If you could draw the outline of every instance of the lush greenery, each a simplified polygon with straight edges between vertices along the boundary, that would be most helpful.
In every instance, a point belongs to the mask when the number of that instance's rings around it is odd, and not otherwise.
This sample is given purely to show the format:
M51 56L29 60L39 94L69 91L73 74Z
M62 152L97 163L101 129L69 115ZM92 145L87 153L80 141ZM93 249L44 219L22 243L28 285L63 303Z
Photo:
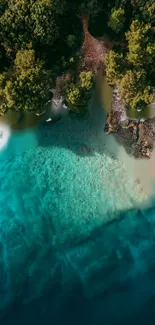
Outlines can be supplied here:
M44 109L47 99L50 99L50 91L52 87L52 79L51 72L44 70L43 62L35 59L35 55L34 50L19 50L16 55L16 57L13 64L8 71L1 73L0 78L0 110L2 114L8 109L22 110L35 111L39 114Z
M155 4L153 0L42 0L0 0L0 113L2 114L8 109L40 112L44 110L46 102L50 99L52 87L55 87L58 75L70 75L70 78L63 78L63 94L68 106L72 110L78 111L87 106L95 80L94 72L84 68L78 63L82 61L81 50L83 40L81 17L89 16L89 28L92 35L97 36L102 36L106 34L114 45L106 58L106 74L109 84L117 85L120 95L126 104L134 109L142 108L152 102L152 89L155 85Z
M126 11L126 16L130 9L130 20L123 34L121 34L123 46L109 52L106 58L106 74L109 84L117 86L121 97L125 104L134 109L142 109L152 102L153 100L152 90L155 85L155 20L152 19L153 15L155 18L155 5L154 1L142 1L131 0L131 8L125 7L121 9ZM110 19L109 26L117 31L123 29L124 17L118 16L118 10L113 10ZM120 25L116 18L120 17Z
M66 100L68 106L70 110L76 110L77 112L84 108L86 108L86 106L91 96L91 91L93 87L93 85L95 81L95 77L91 71L85 72L86 71L82 71L75 79L70 81L65 84L64 91L64 96Z
M125 11L124 9L120 7L121 8L115 9L114 7L111 11L110 20L109 18L108 26L112 28L116 33L119 33L123 28L125 20Z

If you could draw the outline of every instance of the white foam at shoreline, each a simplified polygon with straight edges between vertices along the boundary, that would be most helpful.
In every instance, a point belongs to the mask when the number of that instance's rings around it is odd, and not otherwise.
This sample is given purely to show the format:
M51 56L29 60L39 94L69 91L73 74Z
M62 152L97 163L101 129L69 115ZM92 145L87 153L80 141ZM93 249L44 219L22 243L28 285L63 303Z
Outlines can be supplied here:
M8 125L4 124L0 124L0 150L1 150L6 147L7 144L10 136L11 135L11 131Z

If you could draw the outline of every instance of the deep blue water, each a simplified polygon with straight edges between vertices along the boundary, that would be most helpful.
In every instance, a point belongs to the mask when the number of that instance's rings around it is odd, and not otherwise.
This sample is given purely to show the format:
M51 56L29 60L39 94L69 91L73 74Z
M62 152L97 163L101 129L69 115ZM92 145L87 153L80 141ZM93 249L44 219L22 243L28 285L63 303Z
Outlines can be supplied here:
M92 116L87 116L83 119L78 119L74 117L66 117L61 121L53 125L11 134L8 145L0 154L0 312L2 325L35 324L104 324L154 324L155 280L155 213L153 208L144 211L137 207L137 201L140 195L138 189L124 170L123 164L113 155L109 151L107 143L103 140L103 122L100 117L100 122L95 121Z

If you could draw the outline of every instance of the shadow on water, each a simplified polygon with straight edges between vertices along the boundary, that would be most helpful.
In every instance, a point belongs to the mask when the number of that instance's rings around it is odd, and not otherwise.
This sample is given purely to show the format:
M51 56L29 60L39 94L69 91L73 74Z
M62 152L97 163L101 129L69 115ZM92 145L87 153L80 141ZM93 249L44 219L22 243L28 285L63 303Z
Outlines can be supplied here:
M106 137L103 132L105 123L106 113L103 108L103 106L97 96L93 96L93 102L89 111L85 111L84 113L78 114L71 113L66 115L61 118L54 118L53 122L46 123L45 120L47 113L46 113L41 116L36 116L33 112L25 113L21 116L19 112L8 111L5 115L0 117L0 123L5 124L17 135L21 132L39 128L36 135L40 146L46 147L50 147L55 146L55 147L68 149L72 151L76 154L84 157L94 155L95 151L101 154L104 152L104 145L106 141Z
M105 149L105 145L107 142L107 137L104 133L104 128L106 116L106 112L104 111L103 106L99 100L95 97L89 111L81 114L77 114L71 113L55 123L49 124L49 123L40 125L40 134L39 145L45 147L52 147L52 146L64 148L72 151L77 155L85 157L86 156L91 156L97 153L102 155ZM107 152L110 156L113 154Z
M55 231L43 215L45 229L42 229L44 242L41 248L37 241L20 268L20 272L16 275L17 281L24 278L19 288L17 284L14 301L0 321L0 325L19 325L36 324L55 325L70 324L111 325L146 324L150 325L155 323L155 318L153 306L155 299L155 264L154 257L155 241L153 209L142 211L134 209L118 213L118 218L108 224L96 228L83 238L78 240L66 241L59 245L60 237L55 245L50 235ZM105 113L101 106L96 102L91 111L83 117L75 117L74 114L65 117L59 122L46 126L40 125L39 145L60 147L71 150L77 155L92 155L96 152L103 155L105 138L103 131L105 119ZM81 146L85 146L85 150L81 152ZM21 229L24 241L24 229Z
M119 219L108 224L95 228L85 240L69 247L69 242L61 251L61 256L54 257L56 250L50 245L46 255L42 256L41 262L45 267L49 266L51 276L44 282L44 287L39 295L35 298L29 301L27 297L32 295L33 291L37 290L36 283L41 284L43 273L37 268L32 276L25 275L25 280L19 294L17 293L13 304L6 314L1 320L1 325L17 325L36 324L40 325L45 324L49 325L74 324L82 324L99 325L106 324L110 325L139 324L144 324L153 325L155 320L154 306L155 296L155 263L154 259L155 239L153 223L150 216L154 212L152 208L143 213L139 210L132 210L119 214ZM26 269L33 259L36 252L32 253L23 266L21 272ZM132 223L132 227L128 226Z

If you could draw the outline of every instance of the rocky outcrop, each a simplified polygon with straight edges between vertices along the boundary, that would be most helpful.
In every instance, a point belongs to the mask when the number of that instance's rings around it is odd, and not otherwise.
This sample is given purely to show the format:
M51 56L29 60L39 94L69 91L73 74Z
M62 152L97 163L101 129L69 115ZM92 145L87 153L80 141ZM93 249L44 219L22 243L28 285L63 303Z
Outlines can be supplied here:
M144 122L140 122L138 127L139 137L138 135L138 140L136 144L135 153L135 157L138 158L151 158L152 153L153 151L155 140L155 118L151 119L149 119Z
M127 118L125 109L124 105L121 100L119 96L118 97L117 89L114 89L113 93L112 104L112 108L108 114L107 117L105 127L105 133L107 134L118 131L121 127L125 128L128 127L129 122Z
M114 89L112 107L110 111L107 115L107 117L104 130L105 134L115 133L115 137L118 143L123 146L126 150L128 154L132 155L136 158L147 158L147 159L151 158L154 146L155 140L155 117L150 119L143 120L137 121L139 120L132 120L127 117L125 107L118 95L116 89Z
M112 132L117 132L120 126L119 121L119 117L118 112L114 112L112 109L107 115L107 119L106 120L104 132L107 134L111 133Z

